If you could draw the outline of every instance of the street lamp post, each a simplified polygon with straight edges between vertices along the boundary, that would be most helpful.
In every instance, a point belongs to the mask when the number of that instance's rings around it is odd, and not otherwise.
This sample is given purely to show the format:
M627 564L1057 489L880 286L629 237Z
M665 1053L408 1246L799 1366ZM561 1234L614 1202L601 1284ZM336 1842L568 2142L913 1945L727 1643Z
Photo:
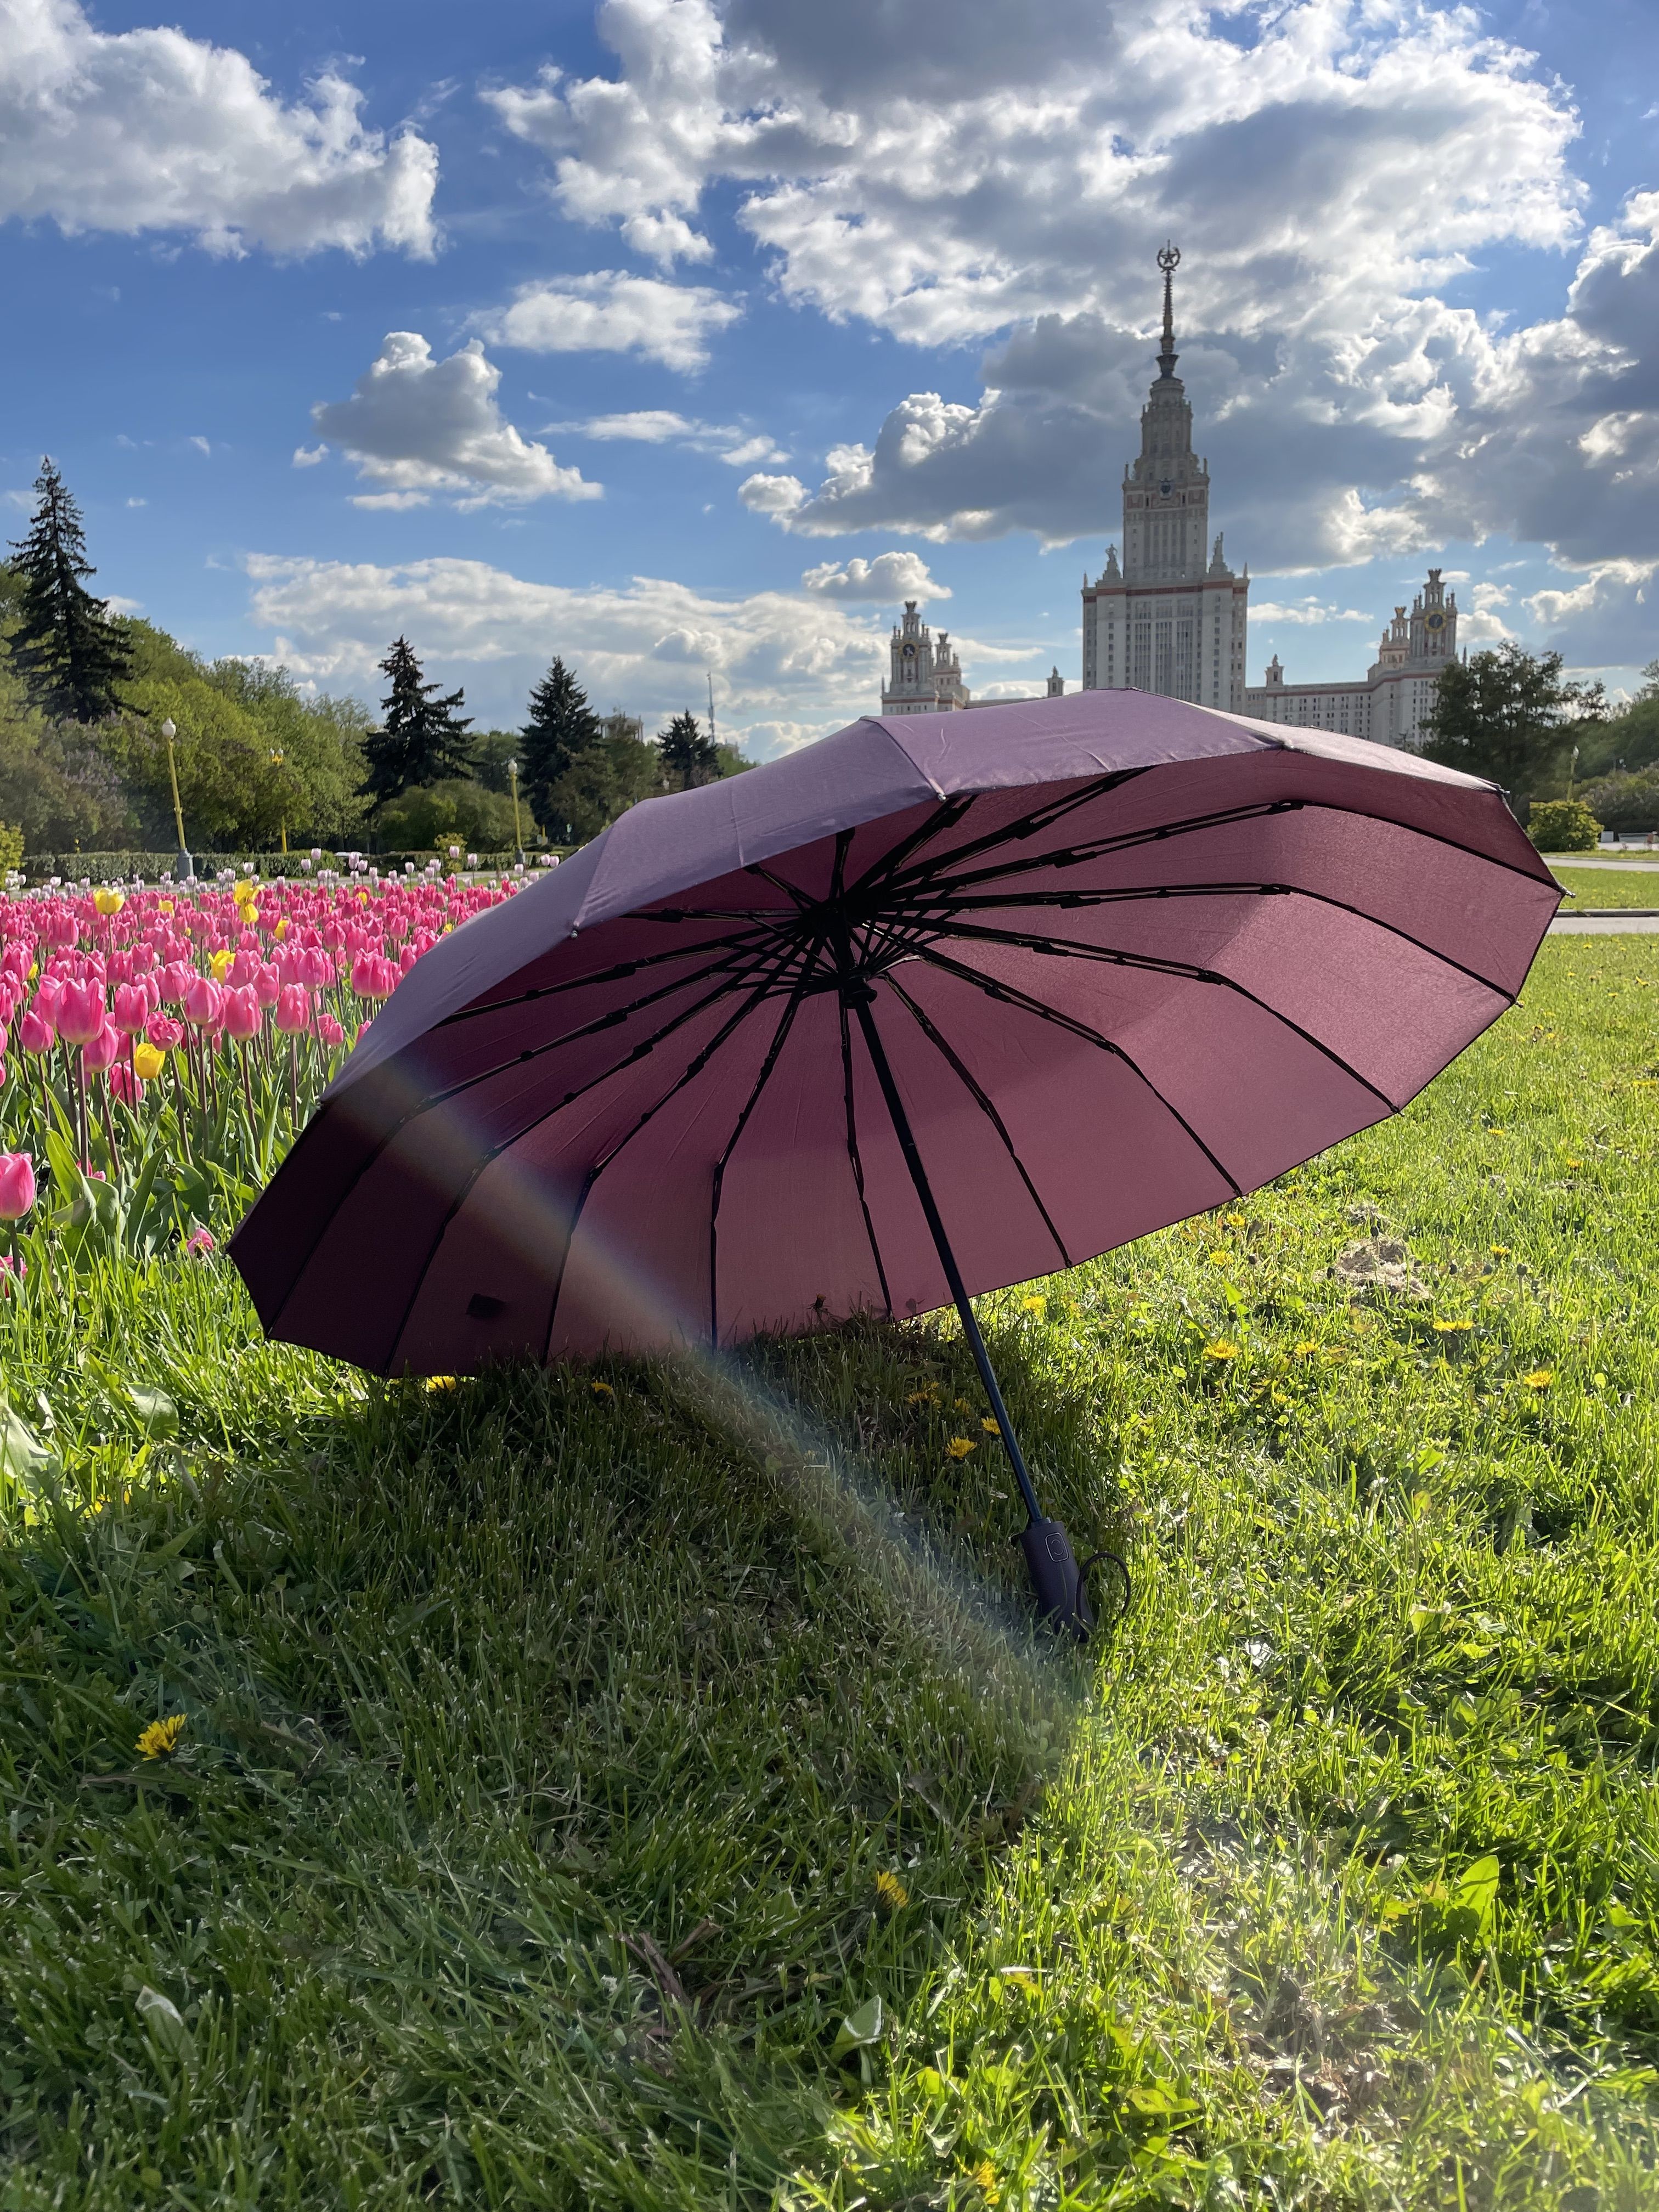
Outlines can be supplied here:
M281 750L272 749L269 754L270 763L279 771L283 767L284 755ZM281 822L281 850L285 858L288 853L285 811L285 807Z
M526 863L523 845L519 792L519 763L514 757L506 763L511 783L515 828L516 862L521 867Z
M186 848L173 745L177 732L175 723L169 716L161 724L161 732L167 746L178 845L174 873L179 881L193 881L195 877L193 860Z

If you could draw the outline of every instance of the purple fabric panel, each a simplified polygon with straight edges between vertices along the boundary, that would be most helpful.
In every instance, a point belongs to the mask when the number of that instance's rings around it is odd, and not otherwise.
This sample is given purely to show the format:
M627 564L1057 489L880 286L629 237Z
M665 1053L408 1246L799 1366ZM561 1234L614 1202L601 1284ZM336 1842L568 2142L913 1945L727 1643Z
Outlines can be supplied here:
M887 718L878 723L940 792L991 790L1014 785L1060 781L1176 761L1255 752L1285 744L1284 735L1175 700L1125 691L1093 691L959 712Z
M395 1364L410 1373L474 1372L494 1358L543 1357L551 1307L568 1239L568 1223L581 1178L570 1168L559 1181L544 1170L528 1172L511 1152L485 1166L460 1210L443 1234L396 1348Z

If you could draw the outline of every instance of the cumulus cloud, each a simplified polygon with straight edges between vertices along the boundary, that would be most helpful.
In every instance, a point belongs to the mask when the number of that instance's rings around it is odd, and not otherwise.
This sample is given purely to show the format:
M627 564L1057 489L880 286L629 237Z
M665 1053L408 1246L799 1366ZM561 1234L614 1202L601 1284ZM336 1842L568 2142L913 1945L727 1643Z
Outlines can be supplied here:
M501 371L489 362L480 340L470 341L446 361L434 360L426 338L413 331L388 333L378 356L346 401L319 404L312 410L314 425L357 465L360 476L386 488L357 499L362 507L394 507L422 504L433 491L454 495L462 507L544 498L586 499L602 496L602 486L584 479L579 469L559 465L545 445L526 439L501 416L496 397ZM295 460L304 466L321 455L300 448Z
M623 587L572 588L532 581L483 562L441 557L390 567L259 556L248 559L253 620L272 636L272 653L301 676L325 685L373 687L387 638L406 632L447 681L465 680L469 696L498 702L489 710L510 714L556 652L576 664L591 696L653 717L696 704L712 672L719 697L721 733L741 737L756 755L785 749L876 709L888 647L880 618L819 597L774 592L725 599L675 581L638 577Z
M1282 603L1269 600L1253 603L1249 610L1252 621L1270 623L1317 626L1331 621L1355 621L1370 624L1376 617L1367 611L1344 609L1319 601L1316 597L1310 596L1299 601Z
M609 227L665 264L709 258L705 210L734 203L787 301L926 347L991 343L977 388L937 371L814 474L760 469L741 489L748 507L803 536L897 529L936 541L1029 530L1049 544L1116 534L1120 476L1148 376L1159 293L1150 249L1172 234L1185 253L1178 285L1182 359L1235 563L1304 573L1503 533L1580 565L1659 554L1659 193L1635 193L1616 219L1585 234L1571 154L1579 124L1565 88L1470 10L1411 0L1294 0L1247 13L1158 0L1111 15L1094 0L1059 0L1044 10L892 9L888 0L854 0L832 12L795 0L605 0L598 27L615 60L595 76L544 74L489 95L506 129L546 156L548 188L568 217ZM1571 253L1560 315L1519 326L1462 305L1459 286L1494 255Z
M922 558L912 551L890 550L870 560L856 557L842 563L830 561L802 573L802 587L817 597L843 601L872 601L890 604L907 599L932 603L952 597L950 588L936 582Z
M732 466L751 466L759 460L782 461L788 455L767 435L744 426L714 424L687 417L672 410L639 410L593 417L582 421L549 426L550 429L569 430L599 441L623 441L655 444L673 444L693 451L712 454Z
M506 307L475 319L481 336L497 344L541 353L596 350L638 354L681 371L698 368L707 362L709 336L740 319L741 305L709 287L681 285L617 271L604 270L522 285Z
M243 54L161 27L102 33L74 0L5 0L0 6L0 218L52 221L65 232L183 233L215 254L238 255L253 248L297 256L334 246L358 255L384 246L425 258L434 250L435 148L410 129L390 136L363 125L359 91L336 72L319 75L301 102L284 104Z

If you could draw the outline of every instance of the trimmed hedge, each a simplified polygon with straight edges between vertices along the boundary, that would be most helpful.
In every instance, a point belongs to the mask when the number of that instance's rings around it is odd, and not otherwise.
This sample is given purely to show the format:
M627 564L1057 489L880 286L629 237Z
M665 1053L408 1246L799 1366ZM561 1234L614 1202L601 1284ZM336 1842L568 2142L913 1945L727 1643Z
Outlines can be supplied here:
M92 852L26 854L21 866L31 884L40 884L57 876L65 883L125 881L137 875L151 883L173 870L177 854L169 852ZM310 870L301 864L309 860L309 853L240 854L197 853L193 855L198 881L210 883L223 870L256 873L262 878L303 877L319 868L343 869L341 854L326 851ZM438 856L430 851L365 854L369 867L401 873L406 862L419 869ZM479 854L480 872L499 872L512 869L516 856L510 853Z

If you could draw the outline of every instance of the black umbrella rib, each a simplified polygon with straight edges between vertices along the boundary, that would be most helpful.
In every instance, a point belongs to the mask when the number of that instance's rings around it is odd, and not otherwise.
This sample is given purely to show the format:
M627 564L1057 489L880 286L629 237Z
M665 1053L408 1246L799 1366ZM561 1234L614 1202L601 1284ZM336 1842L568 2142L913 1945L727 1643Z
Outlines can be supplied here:
M1049 936L999 931L959 925L951 932L951 938L1006 945L1058 957L1073 957L1170 976L1231 991L1260 1009L1316 1049L1394 1113L1401 1110L1398 1104L1328 1045L1239 981L1218 971L1185 963L1158 960L1154 956L1131 954Z
M684 1008L622 1060L612 1061L589 1081L561 1098L556 1104L484 1152L471 1172L438 1232L438 1242L483 1168L508 1145L518 1142L529 1130L629 1066L642 1059L685 1023L729 994L732 985L724 984L689 1008ZM376 1139L356 1166L331 1212L330 1221L407 1126L428 1113L447 1106L471 1089L517 1063L507 1061L446 1091L428 1097L398 1117ZM324 1222L295 1267L289 1284L274 1313L270 1327L275 1328L328 1229L329 1222ZM608 1018L588 1026L593 1031L613 1024ZM337 1101L323 1111L343 1112L344 1104ZM568 1042L583 1032L573 1032L556 1042ZM682 979L668 988L681 988L690 979ZM397 1332L399 1338L407 1322L407 1312ZM314 1120L307 1131L319 1125ZM660 998L666 991L652 995Z
M1113 772L1094 779L1062 798L1048 801L995 830L991 830L947 853L937 855L910 870L905 880L924 881L939 869L960 866L962 862L1007 844L1022 842L1080 808L1147 773L1146 768ZM970 794L975 798L992 795L987 791ZM866 886L863 880L854 889L861 891ZM888 877L876 880L893 880L890 871Z
M860 895L888 879L922 846L954 826L970 810L975 793L964 793L948 798L937 806L926 820L886 853L873 861L864 875L856 880L852 889Z
M844 996L837 995L843 1073L848 1149L860 1202L885 1309L890 1318L894 1318L891 1294L867 1200L864 1172L857 1135L853 1068L848 1006Z
M1022 1180L1060 1256L1061 1265L1068 1268L1073 1264L1066 1247L1030 1176L994 1102L925 1011L906 991L890 970L882 979L910 1013L924 1034L943 1056L994 1128Z
M744 1104L715 1166L713 1180L709 1241L710 1342L719 1346L718 1268L718 1220L726 1170L780 1057L811 977L812 962L808 957L786 1001L781 1016L749 1098Z
M773 976L750 994L746 1003L736 1011L666 1089L639 1116L635 1122L586 1172L566 1241L565 1251L555 1286L544 1344L543 1364L548 1360L568 1261L580 1215L600 1176L667 1104L705 1069L712 1057L768 996L784 963L781 962Z
M642 969L660 966L674 960L691 960L708 951L738 948L764 938L765 930L750 930L729 937L698 939L688 945L647 955L552 984L533 986L507 998L469 1004L432 1025L434 1031L457 1026L500 1011L513 1009L592 986L624 980Z
M1243 1188L1185 1116L1161 1091L1123 1047L1095 1030L1025 993L927 947L917 957L980 989L995 1000L1030 1012L1096 1046L1123 1063L1192 1140L1238 1198L1243 1195Z

